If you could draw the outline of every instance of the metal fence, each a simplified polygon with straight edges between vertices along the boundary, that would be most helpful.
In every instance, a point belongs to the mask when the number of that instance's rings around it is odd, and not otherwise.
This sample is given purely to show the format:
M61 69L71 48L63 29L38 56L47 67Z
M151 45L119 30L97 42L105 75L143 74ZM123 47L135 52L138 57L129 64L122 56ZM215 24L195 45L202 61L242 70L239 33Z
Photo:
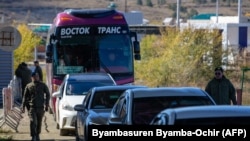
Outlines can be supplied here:
M17 132L18 132L17 128L22 117L22 113L20 109L21 101L22 98L21 93L22 92L21 85L21 80L18 78L14 76L14 79L10 81L10 84L6 87L2 89L3 110L3 112L0 118L0 127L1 127L6 124L8 126L15 130Z

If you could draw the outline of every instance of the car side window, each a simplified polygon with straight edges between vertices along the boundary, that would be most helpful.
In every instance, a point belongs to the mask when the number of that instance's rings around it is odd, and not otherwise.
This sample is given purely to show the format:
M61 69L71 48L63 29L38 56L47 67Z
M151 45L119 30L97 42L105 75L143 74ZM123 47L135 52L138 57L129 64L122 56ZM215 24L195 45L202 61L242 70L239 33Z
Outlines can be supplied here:
M127 112L126 107L126 99L124 99L124 102L122 104L119 117L122 119L125 117Z
M87 93L85 98L84 99L83 104L85 108L87 105L88 105L91 94L90 95L91 91L87 91L89 92Z
M65 86L66 85L62 84L59 89L60 94L63 98L63 94Z
M124 95L123 97L121 97L117 100L117 104L115 104L113 112L116 116L119 116L122 109L123 104L125 99Z
M73 91L74 87L73 84L68 84L66 90L66 95L73 95Z

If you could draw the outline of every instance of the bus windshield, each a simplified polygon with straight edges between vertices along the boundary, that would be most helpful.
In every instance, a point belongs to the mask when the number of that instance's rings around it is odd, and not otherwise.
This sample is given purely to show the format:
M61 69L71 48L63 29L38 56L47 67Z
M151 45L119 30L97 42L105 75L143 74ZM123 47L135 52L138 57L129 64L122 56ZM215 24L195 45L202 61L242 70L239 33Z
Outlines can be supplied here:
M57 45L53 54L53 61L54 61L53 65L54 75L63 75L72 73L93 72L106 72L114 75L116 74L131 75L133 72L133 57L131 53L133 51L129 35L125 34L115 35L112 34L108 35L98 35L93 36L89 35L83 36L73 36L74 39L70 38L70 40L66 38L60 40L59 45Z

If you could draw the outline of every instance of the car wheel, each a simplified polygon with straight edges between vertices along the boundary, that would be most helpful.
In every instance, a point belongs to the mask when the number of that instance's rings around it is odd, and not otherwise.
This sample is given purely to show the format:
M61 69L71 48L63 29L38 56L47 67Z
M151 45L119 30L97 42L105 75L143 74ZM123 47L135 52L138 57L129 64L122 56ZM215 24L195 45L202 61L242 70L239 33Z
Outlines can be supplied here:
M75 141L81 141L77 133L75 136Z
M76 141L80 141L77 127L77 122L75 122L75 139Z
M60 136L64 136L68 134L68 131L64 129L60 129Z
M59 124L57 122L56 127L56 129L59 129Z
M84 141L88 141L87 132L87 128L85 126L84 135Z

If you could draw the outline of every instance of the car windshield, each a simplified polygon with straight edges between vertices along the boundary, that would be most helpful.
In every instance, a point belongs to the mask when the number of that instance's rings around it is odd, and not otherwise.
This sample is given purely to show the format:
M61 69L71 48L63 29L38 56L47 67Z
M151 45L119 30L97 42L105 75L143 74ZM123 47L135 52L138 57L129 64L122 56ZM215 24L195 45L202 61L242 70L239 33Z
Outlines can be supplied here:
M67 89L66 95L86 95L88 91L90 88L98 86L113 85L113 83L109 82L111 83L106 82L98 81L100 82L95 81L91 81L85 82L87 81L81 82L82 81L78 81L76 82L71 82L68 84L66 89Z
M140 98L136 98L134 101L132 117L133 119L133 124L149 124L153 118L157 114L163 110L167 108L182 107L187 106L206 105L214 105L213 103L208 97L204 96L169 96L165 97L154 97Z
M104 91L96 92L94 96L92 102L93 100L91 107L93 109L103 109L112 108L119 97L124 91L125 90L113 90L111 91Z

